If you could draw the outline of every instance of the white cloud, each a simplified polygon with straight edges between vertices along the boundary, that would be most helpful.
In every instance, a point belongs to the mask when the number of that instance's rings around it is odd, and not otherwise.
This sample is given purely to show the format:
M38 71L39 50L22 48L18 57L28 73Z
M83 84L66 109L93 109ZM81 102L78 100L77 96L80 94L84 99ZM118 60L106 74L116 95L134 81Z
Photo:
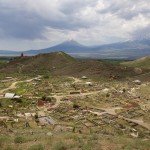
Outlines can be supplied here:
M149 4L148 0L94 0L43 0L45 1L37 0L0 0L0 38L2 39L0 42L0 49L23 49L48 47L52 44L58 43L65 40L69 38L73 38L78 41L82 43L91 45L115 42L122 41L134 38L145 38L146 31L149 31L150 19L150 13ZM8 45L6 41L10 43L8 47ZM18 40L20 44L17 43Z

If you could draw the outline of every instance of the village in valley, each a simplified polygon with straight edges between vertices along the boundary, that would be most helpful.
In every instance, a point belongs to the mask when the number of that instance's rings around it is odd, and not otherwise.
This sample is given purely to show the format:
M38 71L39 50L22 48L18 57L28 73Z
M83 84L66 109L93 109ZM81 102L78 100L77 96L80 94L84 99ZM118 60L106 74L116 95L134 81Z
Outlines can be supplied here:
M0 0L0 150L150 150L150 0Z
M95 150L99 150L130 149L149 150L150 130L150 82L146 81L142 81L137 78L132 78L121 81L112 76L105 80L98 80L87 75L75 76L43 74L35 75L20 74L8 75L3 73L0 77L0 148L7 150L24 149L33 150L53 149L56 150L86 150L90 149ZM58 68L53 66L52 69L56 69Z

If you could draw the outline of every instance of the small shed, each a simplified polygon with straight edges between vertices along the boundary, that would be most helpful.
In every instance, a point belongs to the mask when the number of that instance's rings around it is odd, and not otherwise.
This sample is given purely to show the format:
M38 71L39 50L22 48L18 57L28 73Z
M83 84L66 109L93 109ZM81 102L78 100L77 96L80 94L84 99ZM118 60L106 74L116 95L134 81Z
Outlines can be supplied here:
M21 97L22 96L19 96L14 93L6 93L5 95L4 93L4 98L10 98L8 99L16 98L17 99Z
M138 85L142 84L141 83L141 81L139 80L135 80L132 82Z
M37 106L40 107L44 107L46 103L45 101L40 100L37 102Z
M82 76L82 79L87 79L87 77L86 76Z
M92 82L86 82L86 85L91 86L93 85Z

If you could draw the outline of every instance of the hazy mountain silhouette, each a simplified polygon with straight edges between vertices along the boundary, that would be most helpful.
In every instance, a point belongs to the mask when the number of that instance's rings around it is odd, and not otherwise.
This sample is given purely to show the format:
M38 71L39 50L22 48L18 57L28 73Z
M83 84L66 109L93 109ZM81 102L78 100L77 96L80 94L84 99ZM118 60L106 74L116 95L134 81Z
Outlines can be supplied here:
M42 53L46 53L53 52L62 51L71 55L75 57L82 58L91 58L102 59L100 58L107 59L135 59L150 55L150 39L144 39L146 40L136 41L131 41L116 43L103 45L97 46L91 46L91 47L83 45L73 40L66 41L62 43L51 47L38 50L32 50L24 51L23 53L26 55L34 55ZM20 55L21 51L19 52L15 51L10 51L0 50L0 54L6 54L6 55L10 54L15 55Z

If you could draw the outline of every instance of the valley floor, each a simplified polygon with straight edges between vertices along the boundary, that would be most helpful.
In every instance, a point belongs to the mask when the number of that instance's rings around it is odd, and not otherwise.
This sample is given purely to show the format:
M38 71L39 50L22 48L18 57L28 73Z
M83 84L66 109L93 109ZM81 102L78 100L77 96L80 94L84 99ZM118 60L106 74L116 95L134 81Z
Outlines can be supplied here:
M122 150L120 149L129 150L149 150L150 146L150 82L144 82L131 80L125 81L116 81L118 80L108 81L96 80L86 77L79 78L64 76L52 76L46 75L30 76L26 75L9 77L5 75L0 77L0 148L3 150L77 150ZM19 97L8 97L13 94Z

